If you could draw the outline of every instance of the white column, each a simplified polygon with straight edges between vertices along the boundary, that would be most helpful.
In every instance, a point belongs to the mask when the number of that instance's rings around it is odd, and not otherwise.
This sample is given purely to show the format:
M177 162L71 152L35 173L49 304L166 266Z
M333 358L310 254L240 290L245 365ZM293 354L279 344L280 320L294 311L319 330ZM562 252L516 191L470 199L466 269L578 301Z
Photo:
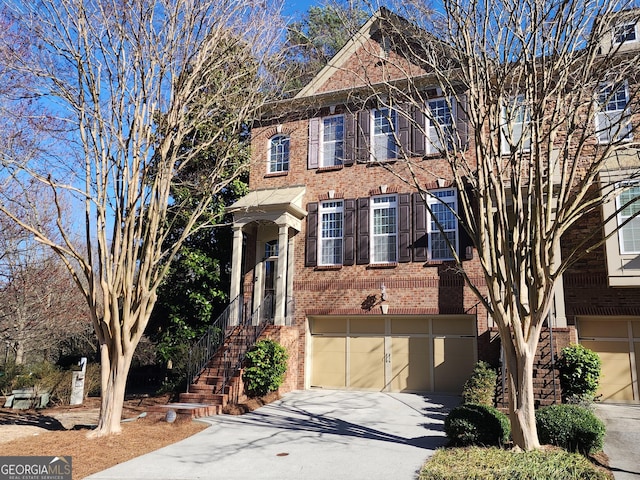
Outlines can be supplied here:
M288 301L293 299L293 288L294 266L295 238L295 233L289 237L287 258L288 258L286 289L285 304L285 315L291 320L290 324L293 324L293 303ZM286 324L286 317L285 322Z
M243 241L242 226L234 224L233 229L232 271L231 272L230 299L234 306L231 308L230 325L237 325L241 306L238 301L237 297L240 295L242 278L242 255Z
M284 225L279 225L278 248L277 274L276 281L276 299L274 317L274 325L285 325L285 307L287 287L288 246L288 225Z

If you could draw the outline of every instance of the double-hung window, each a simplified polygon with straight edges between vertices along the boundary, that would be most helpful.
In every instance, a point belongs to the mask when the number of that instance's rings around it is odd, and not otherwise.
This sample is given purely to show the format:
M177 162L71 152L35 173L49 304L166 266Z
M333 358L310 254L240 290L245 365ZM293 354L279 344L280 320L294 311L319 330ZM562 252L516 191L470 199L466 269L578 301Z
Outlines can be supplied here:
M323 118L321 126L322 130L322 141L320 166L326 167L342 165L344 157L344 115L335 115Z
M444 98L428 100L427 131L427 153L437 153L446 150L453 150L453 133L454 109L453 100Z
M458 252L458 232L457 205L457 193L455 189L444 189L430 192L427 201L431 217L428 228L429 238L428 244L429 248L429 258L432 260L450 260L454 258L452 250Z
M629 22L615 26L613 32L613 41L614 45L617 45L628 42L636 42L638 39L637 27L637 23L633 22Z
M287 172L289 169L289 158L290 140L288 136L284 135L276 135L270 139L269 146L269 152L268 173L274 173Z
M341 265L343 262L343 243L344 217L343 200L333 200L320 203L319 214L320 224L319 265Z
M598 111L595 118L596 135L600 143L608 143L614 141L619 141L630 140L632 135L631 117L628 107L629 97L628 86L626 82L618 85L602 85L597 97Z
M397 145L395 135L397 131L397 112L391 108L381 108L372 110L372 155L374 161L383 161L397 158Z
M398 249L398 214L397 197L394 195L372 197L371 222L371 255L372 263L393 263L397 261Z
M618 212L618 223L619 227L618 234L621 254L636 254L640 253L640 215L637 214L640 212L640 184L635 184L624 191L616 198L616 207Z
M524 95L519 95L511 98L502 108L501 145L501 150L503 154L509 154L513 150L521 152L529 151L531 144L531 135L530 131L531 113L529 108L526 104Z

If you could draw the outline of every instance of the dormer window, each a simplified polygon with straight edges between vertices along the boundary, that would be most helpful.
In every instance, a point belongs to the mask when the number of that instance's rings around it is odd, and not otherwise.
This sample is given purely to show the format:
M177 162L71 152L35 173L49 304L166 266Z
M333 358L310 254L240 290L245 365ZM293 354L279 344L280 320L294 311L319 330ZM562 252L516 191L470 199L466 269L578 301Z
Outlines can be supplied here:
M631 42L635 42L638 40L637 23L631 22L620 25L614 27L613 38L614 44L619 44Z
M288 136L284 135L276 135L270 139L269 146L269 156L268 173L275 173L288 172L289 168L289 160L290 140Z

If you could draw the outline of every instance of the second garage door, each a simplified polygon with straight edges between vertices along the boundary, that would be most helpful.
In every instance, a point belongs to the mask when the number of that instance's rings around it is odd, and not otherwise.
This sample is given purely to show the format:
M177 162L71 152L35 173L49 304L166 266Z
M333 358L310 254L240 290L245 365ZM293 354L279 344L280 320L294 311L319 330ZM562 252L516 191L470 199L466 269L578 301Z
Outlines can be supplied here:
M310 387L404 392L439 392L460 393L463 384L469 376L477 359L476 324L473 316L405 317L378 317L364 316L351 318L317 317L309 319L311 338L308 360L310 364Z

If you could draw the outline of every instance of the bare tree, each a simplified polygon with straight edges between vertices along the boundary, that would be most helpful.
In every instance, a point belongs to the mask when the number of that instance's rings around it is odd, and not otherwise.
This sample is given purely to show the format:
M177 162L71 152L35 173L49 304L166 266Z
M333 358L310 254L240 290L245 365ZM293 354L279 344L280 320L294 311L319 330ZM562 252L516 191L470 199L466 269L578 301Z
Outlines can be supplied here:
M214 196L247 167L232 155L236 148L220 149L207 174L200 173L197 181L202 193L194 203L189 195L173 197L177 179L190 180L180 172L189 171L201 153L212 146L240 140L247 120L265 99L262 73L277 35L274 26L278 16L261 2L233 0L132 0L59 0L14 2L14 30L27 34L33 43L28 55L7 55L14 75L27 76L30 84L14 102L36 102L55 117L57 128L44 131L37 147L19 155L6 145L2 152L3 189L0 210L61 256L87 301L100 347L102 396L101 413L95 436L119 432L126 381L133 353L145 329L160 285L176 252L194 229L208 226L198 221ZM56 238L42 230L35 214L30 222L17 213L14 196L4 194L9 183L27 200L24 205L35 205L28 186L32 181L46 186L53 192L55 206L65 201L81 206L82 244L74 240L76 232L59 224ZM180 215L183 223L179 236L169 239L172 221ZM11 44L1 50L11 52Z
M89 325L87 306L65 267L49 248L37 243L21 229L3 228L0 234L0 247L2 254L0 261L0 339L13 350L16 365L32 360L48 360L58 353L60 344L68 338L82 333L85 325Z
M434 13L430 5L417 0L399 5L400 18L382 9L383 25L378 33L385 48L362 43L360 69L351 72L355 82L368 86L361 93L380 106L396 109L398 116L421 132L428 143L412 151L398 130L396 134L400 160L384 166L422 193L428 210L454 256L460 272L499 329L506 360L510 419L514 442L526 451L539 447L534 413L533 363L541 332L558 279L577 258L604 242L601 230L596 230L573 249L561 255L562 237L582 219L601 215L602 207L635 185L640 175L638 151L640 49L630 48L616 36L625 34L615 26L634 25L640 20L640 12L623 0L584 0L569 2L551 0L487 1L443 0L443 11ZM468 270L433 206L448 208L474 243L482 274L480 281ZM425 184L436 184L438 179L458 188L458 211L426 189ZM625 208L638 214L638 198L634 195L602 221L615 223L616 215ZM382 73L371 74L374 63ZM379 58L377 64L365 57ZM625 222L635 221L632 213Z

